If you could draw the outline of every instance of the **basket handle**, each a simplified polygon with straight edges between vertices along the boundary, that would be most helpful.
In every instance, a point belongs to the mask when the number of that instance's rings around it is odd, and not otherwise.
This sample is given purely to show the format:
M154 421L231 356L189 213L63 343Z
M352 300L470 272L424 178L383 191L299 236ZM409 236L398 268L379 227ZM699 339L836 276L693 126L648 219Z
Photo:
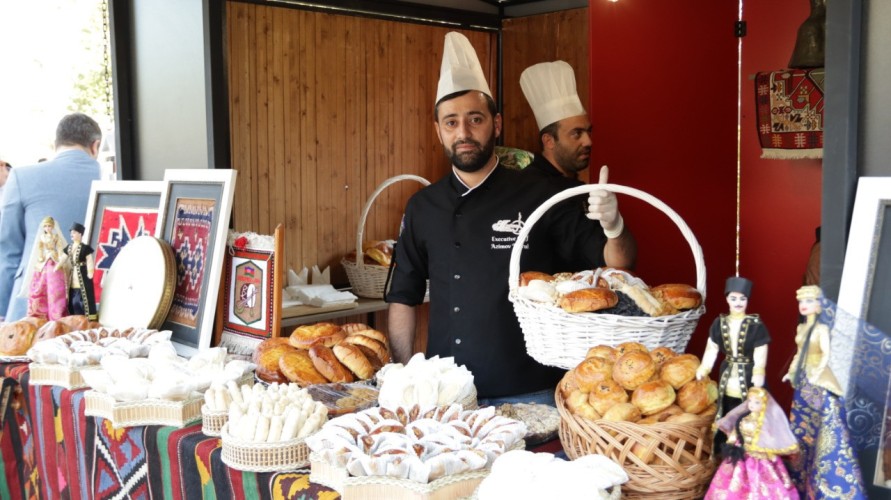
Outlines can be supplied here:
M509 288L512 295L516 292L519 280L519 263L522 246L533 226L549 208L561 201L582 194L588 194L593 191L602 190L628 195L646 202L663 212L675 223L686 240L692 251L696 267L697 277L696 287L705 301L706 272L702 250L697 240L688 226L678 214L662 201L649 194L634 188L615 184L587 184L567 189L554 195L533 211L527 219L516 240L512 249L509 266Z
M426 179L419 176L408 174L402 174L387 179L376 188L363 207L357 232L356 259L356 264L359 269L364 268L364 264L362 244L367 217L372 205L376 199L386 188L395 183L405 180L411 180L416 181L425 186L429 186L430 182Z

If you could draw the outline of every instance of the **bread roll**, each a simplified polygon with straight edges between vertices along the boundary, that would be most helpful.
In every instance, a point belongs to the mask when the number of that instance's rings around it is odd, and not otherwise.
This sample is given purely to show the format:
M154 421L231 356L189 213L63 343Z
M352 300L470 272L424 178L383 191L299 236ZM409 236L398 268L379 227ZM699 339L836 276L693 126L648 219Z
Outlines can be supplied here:
M252 356L252 362L257 365L256 372L257 376L262 380L266 382L288 383L288 379L284 375L280 369L279 360L282 355L295 349L289 342L289 338L276 337L265 340L258 345Z
M615 292L607 288L596 287L577 290L565 295L559 299L558 304L564 311L572 313L585 312L592 312L613 307L618 303L618 297Z
M691 354L682 354L669 359L664 362L660 369L660 374L661 378L670 384L677 390L695 378L700 362L696 356Z
M63 317L57 320L65 324L69 327L69 331L75 331L90 330L90 321L88 317L84 315L72 315Z
M358 331L370 329L372 328L368 325L363 323L346 323L348 324L341 325L341 327L347 335L351 335Z
M685 412L676 404L672 404L672 405L653 416L655 416L661 422L665 421L669 417Z
M575 378L574 370L568 370L559 383L558 386L564 399L567 399L572 392L580 389L577 382Z
M335 345L332 349L337 359L349 369L355 376L358 380L365 380L369 379L374 375L375 371L372 365L357 345L343 343Z
M655 449L657 449L659 441L654 438L646 441L646 443L638 442L633 445L631 452L641 460L645 464L652 464L655 458ZM651 423L643 421L647 419L643 419L637 423Z
M607 412L613 406L619 403L624 403L629 401L629 397L627 393L618 383L610 379L599 382L588 394L588 402L598 413L603 414Z
M688 423L701 422L704 418L696 414L688 413L679 413L681 414L674 415L666 419L665 422L670 423Z
M707 379L701 380L693 380L684 385L677 393L677 403L685 412L692 413L698 413L702 412L717 400L718 394L717 387L714 381Z
M519 286L523 287L528 285L532 280L540 280L549 282L554 281L554 277L551 275L546 273L535 271L527 271L522 273L521 272L519 279L520 279Z
M365 254L371 258L378 265L390 267L393 249L392 244L386 241L374 241L371 245L364 249Z
M338 343L346 337L346 334L340 326L332 323L317 323L315 324L298 326L291 334L289 339L292 346L303 349L308 349L313 345L317 343L321 343L329 347Z
M641 409L641 413L647 416L657 414L666 409L674 403L676 396L675 391L670 384L660 379L642 384L634 391L631 397L631 402L636 406Z
M637 351L631 351L621 356L613 366L612 378L627 390L632 391L636 389L642 384L652 379L657 373L656 365L648 353Z
M363 335L370 338L376 340L384 345L388 345L388 339L386 335L382 332L369 328L364 329L356 331L348 334L348 336L359 335Z
M631 422L637 422L641 417L641 413L639 408L631 403L618 403L612 407L603 415L603 419L606 420L616 422L626 421Z
M24 356L31 346L37 329L32 322L19 320L6 324L0 328L0 355L11 356Z
M601 418L601 415L588 403L588 395L580 390L574 390L565 400L567 409L573 414L585 418L592 420L597 420Z
M379 341L363 335L355 335L347 337L344 341L351 344L364 346L372 350L375 354L380 362L385 365L390 362L390 356L386 346Z
M671 348L667 347L659 347L653 350L649 353L660 369L662 365L666 360L678 356Z
M710 419L714 418L717 412L717 407L715 403L711 404L706 409L698 413L699 416L705 417Z
M647 353L649 352L647 347L641 343L637 342L624 342L619 344L615 348L616 356L619 357L629 352L636 351Z
M51 339L67 333L72 330L66 324L59 321L49 321L37 329L33 342L34 343L44 340Z
M360 350L367 360L371 365L374 372L375 373L381 369L384 365L377 356L377 354L371 349L363 345L354 344L350 344L360 349ZM337 345L347 344L346 342L341 342L343 343Z
M613 347L606 345L597 345L599 346L592 347L588 350L585 357L587 358L592 357L600 357L605 359L611 363L615 363L616 359L618 358L618 354Z
M330 382L354 382L354 377L352 372L337 359L331 348L321 343L316 343L309 348L309 355L316 369Z
M674 314L676 310L667 306L654 297L645 287L622 284L618 290L628 295L643 312L652 317L664 316L665 315Z
M585 359L574 368L575 379L579 387L585 392L591 392L594 387L602 381L611 379L613 365L608 360L598 357L591 357Z
M282 355L279 360L279 367L282 374L291 382L296 383L302 387L306 387L310 385L327 383L329 381L315 368L314 364L307 351L300 349L293 348Z
M683 310L694 309L698 307L702 304L702 294L695 288L685 284L663 284L650 289L651 294L659 300L668 304L675 309L680 311Z
M47 319L42 317L27 316L19 321L24 321L34 325L35 329L39 328L47 322Z

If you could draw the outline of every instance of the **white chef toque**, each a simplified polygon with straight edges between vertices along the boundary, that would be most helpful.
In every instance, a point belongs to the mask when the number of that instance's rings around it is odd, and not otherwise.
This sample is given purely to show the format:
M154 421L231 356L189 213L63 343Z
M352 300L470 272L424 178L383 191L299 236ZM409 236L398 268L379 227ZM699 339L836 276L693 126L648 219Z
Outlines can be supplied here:
M472 90L480 91L492 98L492 95L475 51L469 40L463 34L456 32L448 32L445 38L441 70L435 103L439 103L442 98L450 94L461 91Z
M573 68L564 61L555 61L536 64L523 71L520 78L520 84L524 94L532 109L538 126L540 130L558 121L569 117L582 115L586 113L577 93Z

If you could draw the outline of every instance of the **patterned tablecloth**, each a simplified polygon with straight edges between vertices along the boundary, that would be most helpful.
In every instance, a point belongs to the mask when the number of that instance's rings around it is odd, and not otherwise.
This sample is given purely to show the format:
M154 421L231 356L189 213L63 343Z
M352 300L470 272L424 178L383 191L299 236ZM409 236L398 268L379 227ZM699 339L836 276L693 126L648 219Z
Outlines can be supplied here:
M0 480L0 498L51 499L161 498L173 500L203 498L243 498L274 499L295 498L328 500L340 497L337 493L309 481L309 470L274 473L251 473L234 470L222 463L220 438L203 435L200 422L184 428L165 426L146 426L115 429L106 419L84 416L84 390L69 390L53 386L29 386L27 364L0 364L1 386L0 393L0 453L2 457Z

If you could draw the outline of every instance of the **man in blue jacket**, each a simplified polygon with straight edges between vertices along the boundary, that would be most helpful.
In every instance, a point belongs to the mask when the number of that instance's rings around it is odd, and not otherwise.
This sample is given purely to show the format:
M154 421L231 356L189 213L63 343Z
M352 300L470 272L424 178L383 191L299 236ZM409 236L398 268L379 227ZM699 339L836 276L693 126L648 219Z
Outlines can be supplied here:
M61 227L69 227L76 222L84 222L92 181L100 179L100 167L97 160L101 137L101 130L96 121L81 112L64 116L57 126L55 144L56 155L52 160L30 166L18 167L11 171L0 200L0 280L0 318L10 322L26 316L27 300L18 296L35 237L44 217L50 216L57 220Z

